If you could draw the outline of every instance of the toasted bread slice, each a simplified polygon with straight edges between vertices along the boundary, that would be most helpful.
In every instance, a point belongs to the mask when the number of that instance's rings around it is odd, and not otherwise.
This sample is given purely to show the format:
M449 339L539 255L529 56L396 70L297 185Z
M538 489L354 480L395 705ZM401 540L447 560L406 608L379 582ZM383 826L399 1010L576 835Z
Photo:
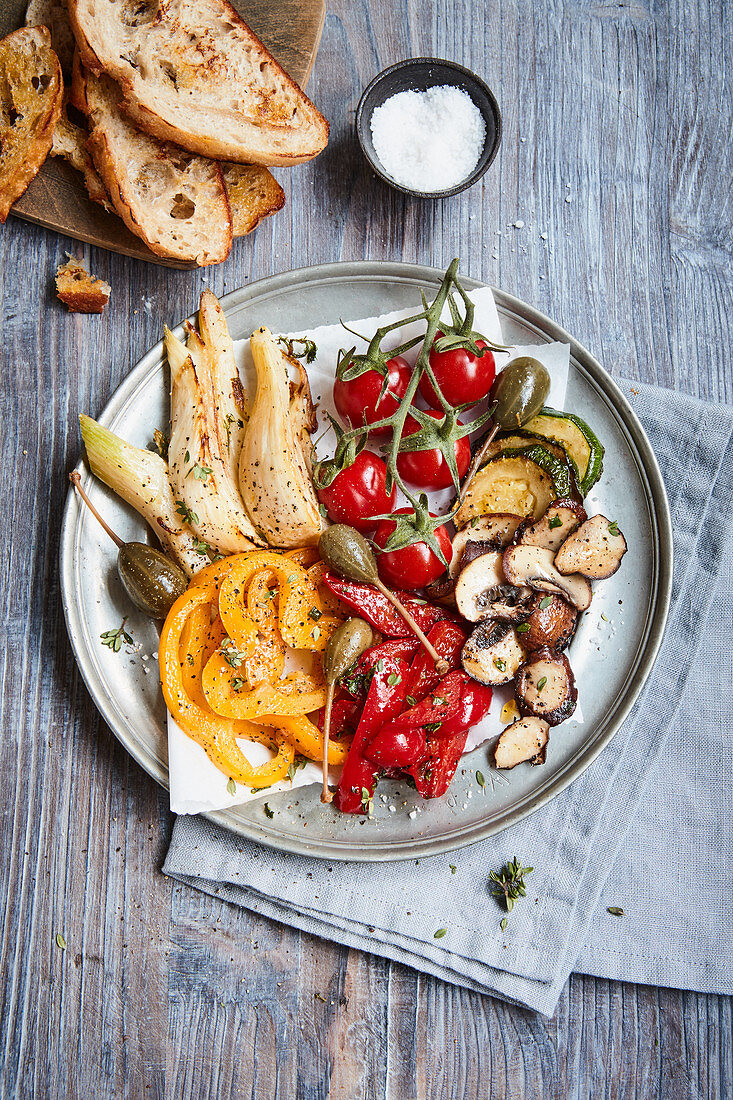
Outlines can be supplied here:
M113 208L98 172L86 147L88 135L86 131L69 120L63 111L55 128L50 155L62 157L83 175L86 188L91 199L112 213Z
M228 163L220 165L230 203L232 213L233 231L235 237L243 236L253 231L262 219L281 210L285 203L285 192L266 167L255 165L244 165Z
M112 290L108 283L89 274L81 263L70 255L67 263L58 268L55 278L58 298L66 304L70 312L99 314L103 311L109 300Z
M59 61L50 44L50 34L44 26L17 30L0 41L0 184L0 222L5 222L13 202L23 194L45 160L52 145L54 129L62 108L63 82Z
M328 140L328 123L272 56L226 0L69 0L69 15L84 66L96 74L105 72L119 82L123 93L122 106L143 130L200 154L241 163L285 166L309 160L321 152Z
M109 78L85 74L84 97L90 129L87 147L116 211L131 231L141 238L154 253L185 262L194 262L202 266L223 261L228 256L232 242L231 212L220 169L216 162L192 154L170 143L161 141L137 130L118 107L119 89Z
M25 25L29 27L43 25L49 30L51 37L51 45L59 60L65 80L70 76L75 45L74 36L69 21L66 0L29 0L25 17Z

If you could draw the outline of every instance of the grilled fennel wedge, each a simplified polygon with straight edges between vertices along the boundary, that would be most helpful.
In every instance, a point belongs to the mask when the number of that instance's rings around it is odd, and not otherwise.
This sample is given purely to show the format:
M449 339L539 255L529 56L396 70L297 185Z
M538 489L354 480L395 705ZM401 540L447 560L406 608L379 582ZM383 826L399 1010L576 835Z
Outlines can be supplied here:
M216 296L207 288L201 293L198 320L200 336L189 322L184 322L187 334L186 348L198 371L203 356L208 356L210 365L215 429L223 459L229 468L232 480L238 492L238 466L248 412L247 396L241 382L234 354L234 349L224 313Z
M260 548L263 544L245 509L236 478L244 424L243 393L226 324L217 301L211 292L204 292L201 301L200 324L201 336L189 325L187 347L166 328L164 342L171 372L171 437L169 447L170 480L176 502L191 527L210 548L228 554Z
M256 528L272 547L292 548L315 544L324 527L312 481L312 447L311 434L316 428L316 418L306 371L299 362L282 351L267 328L263 327L252 334L250 345L257 376L257 391L246 427L239 463L239 486L245 505ZM298 381L291 383L288 376L292 369L298 372Z
M130 444L85 415L79 415L80 426L92 472L138 512L154 530L163 546L174 556L190 577L210 562L207 555L201 552L199 540L192 531L179 517L170 484L167 464L160 456Z

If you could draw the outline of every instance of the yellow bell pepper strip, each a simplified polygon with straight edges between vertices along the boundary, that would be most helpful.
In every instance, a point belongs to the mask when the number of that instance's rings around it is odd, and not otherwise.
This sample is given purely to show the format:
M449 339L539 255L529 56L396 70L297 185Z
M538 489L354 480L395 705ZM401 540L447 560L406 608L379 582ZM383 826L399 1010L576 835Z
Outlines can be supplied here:
M206 711L210 709L201 689L201 673L207 661L216 650L226 635L219 615L212 624L211 613L214 606L205 604L198 607L188 615L182 628L179 646L179 656L184 688L191 699Z
M217 650L208 661L203 671L201 681L203 692L210 707L218 714L228 718L251 720L259 720L264 715L290 716L310 713L323 705L325 698L325 686L313 677L297 673L277 681L275 685L264 682L249 691L238 690L235 684L237 673Z
M217 617L212 624L210 613L214 605L205 605L198 608L188 616L183 628L179 650L184 687L193 701L213 717L217 717L209 706L201 687L201 675L204 667L226 636L221 619ZM248 721L237 722L237 736L258 742L268 747L274 748L271 730L263 727L277 725L271 722L256 725Z
M279 634L278 625L279 618L278 614L279 596L274 573L267 568L254 574L248 588L246 601L249 617L255 622L262 633L255 653L243 663L244 674L250 688L265 680L272 682L277 681L282 674L284 666L285 646Z
M285 778L290 767L294 763L295 750L292 742L276 729L268 741L273 749L277 748L277 753L271 760L257 767L251 765L242 751L236 743L233 732L222 727L217 734L216 740L207 753L219 769L233 779L252 788L262 789L270 786L274 783Z
M322 561L318 561L307 569L308 579L316 590L320 608L323 612L343 620L347 619L352 613L351 609L328 588L322 582L323 575L328 571L328 564Z
M262 569L254 574L249 584L246 597L247 611L250 617L262 630L274 633L278 631L279 611L279 592L274 573L269 569Z
M191 579L190 586L207 586L212 583L218 588L222 580L232 567L236 560L240 555L233 555L214 562L213 562L195 574Z
M262 716L257 720L266 725L271 725L282 730L295 746L299 753L314 761L323 761L323 735L320 729L304 715L294 716L273 716ZM328 763L334 765L342 764L348 755L350 740L345 742L329 740Z
M236 736L247 737L252 729L250 722L239 722L214 714L207 708L200 706L189 696L184 684L180 651L181 638L188 616L200 608L208 609L216 595L215 583L211 580L206 584L194 584L176 601L164 623L160 638L159 661L164 698L173 717L185 732L201 745L219 769L232 778L250 786L268 786L280 779L286 774L294 752L292 744L283 742L275 759L258 768L251 766L235 742ZM278 740L277 734L272 740Z
M296 562L306 570L319 561L320 557L317 546L311 546L285 551L283 556Z
M306 571L295 561L268 551L256 551L239 555L223 580L219 594L219 607L221 616L230 637L244 647L252 621L245 612L246 600L245 594L253 576L260 570L268 568L274 573L279 589L278 614L280 635L285 645L298 649L318 649L321 633L316 621L322 614L316 590L309 581ZM313 618L309 613L313 610L317 613Z

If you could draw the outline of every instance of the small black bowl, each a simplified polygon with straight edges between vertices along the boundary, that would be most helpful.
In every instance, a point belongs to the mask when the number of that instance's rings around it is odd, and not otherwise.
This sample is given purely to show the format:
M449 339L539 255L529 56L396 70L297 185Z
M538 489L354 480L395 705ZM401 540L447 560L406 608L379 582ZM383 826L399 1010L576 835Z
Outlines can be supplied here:
M363 91L356 113L356 128L362 151L373 170L384 182L403 193L422 198L439 198L456 194L472 186L485 172L496 156L500 144L502 127L500 110L495 97L490 89L475 73L453 62L435 58L415 58L401 61L379 73ZM483 115L486 131L484 147L475 169L459 184L447 190L423 192L402 187L386 173L378 158L372 142L371 121L373 111L394 95L403 91L423 91L443 84L461 89L468 94Z

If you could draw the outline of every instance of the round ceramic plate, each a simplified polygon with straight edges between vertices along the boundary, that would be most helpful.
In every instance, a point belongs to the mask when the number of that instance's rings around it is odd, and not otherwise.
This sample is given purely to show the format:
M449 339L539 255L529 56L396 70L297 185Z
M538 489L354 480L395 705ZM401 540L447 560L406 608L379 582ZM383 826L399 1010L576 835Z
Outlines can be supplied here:
M532 813L584 772L625 720L652 667L667 617L672 574L672 542L669 509L658 466L642 427L613 381L593 357L549 319L514 297L495 291L507 343L527 344L558 340L571 344L566 407L587 420L606 447L604 475L587 500L589 514L599 511L618 521L631 548L617 574L595 587L593 604L583 618L569 652L579 686L583 722L571 720L552 732L545 765L498 773L490 764L487 744L464 758L446 797L425 802L404 784L382 782L377 794L387 793L396 813L378 796L373 820L339 814L320 803L317 785L270 797L276 815L268 820L260 800L209 815L212 820L248 838L289 851L331 859L384 861L427 855L473 843ZM114 548L70 492L64 516L61 545L62 596L69 635L86 684L105 720L128 751L158 783L168 786L166 716L155 660L158 638L156 625L130 608L116 575ZM420 266L356 261L303 269L269 278L229 294L222 301L233 339L244 338L263 323L275 331L296 331L420 305L419 289L437 289L443 273ZM98 419L125 439L144 447L169 419L167 380L161 343L137 364ZM147 537L141 519L92 476L80 460L85 487L113 527L126 539ZM114 653L100 644L100 633L119 624L124 614L140 650ZM476 782L477 769L487 778L483 789Z

